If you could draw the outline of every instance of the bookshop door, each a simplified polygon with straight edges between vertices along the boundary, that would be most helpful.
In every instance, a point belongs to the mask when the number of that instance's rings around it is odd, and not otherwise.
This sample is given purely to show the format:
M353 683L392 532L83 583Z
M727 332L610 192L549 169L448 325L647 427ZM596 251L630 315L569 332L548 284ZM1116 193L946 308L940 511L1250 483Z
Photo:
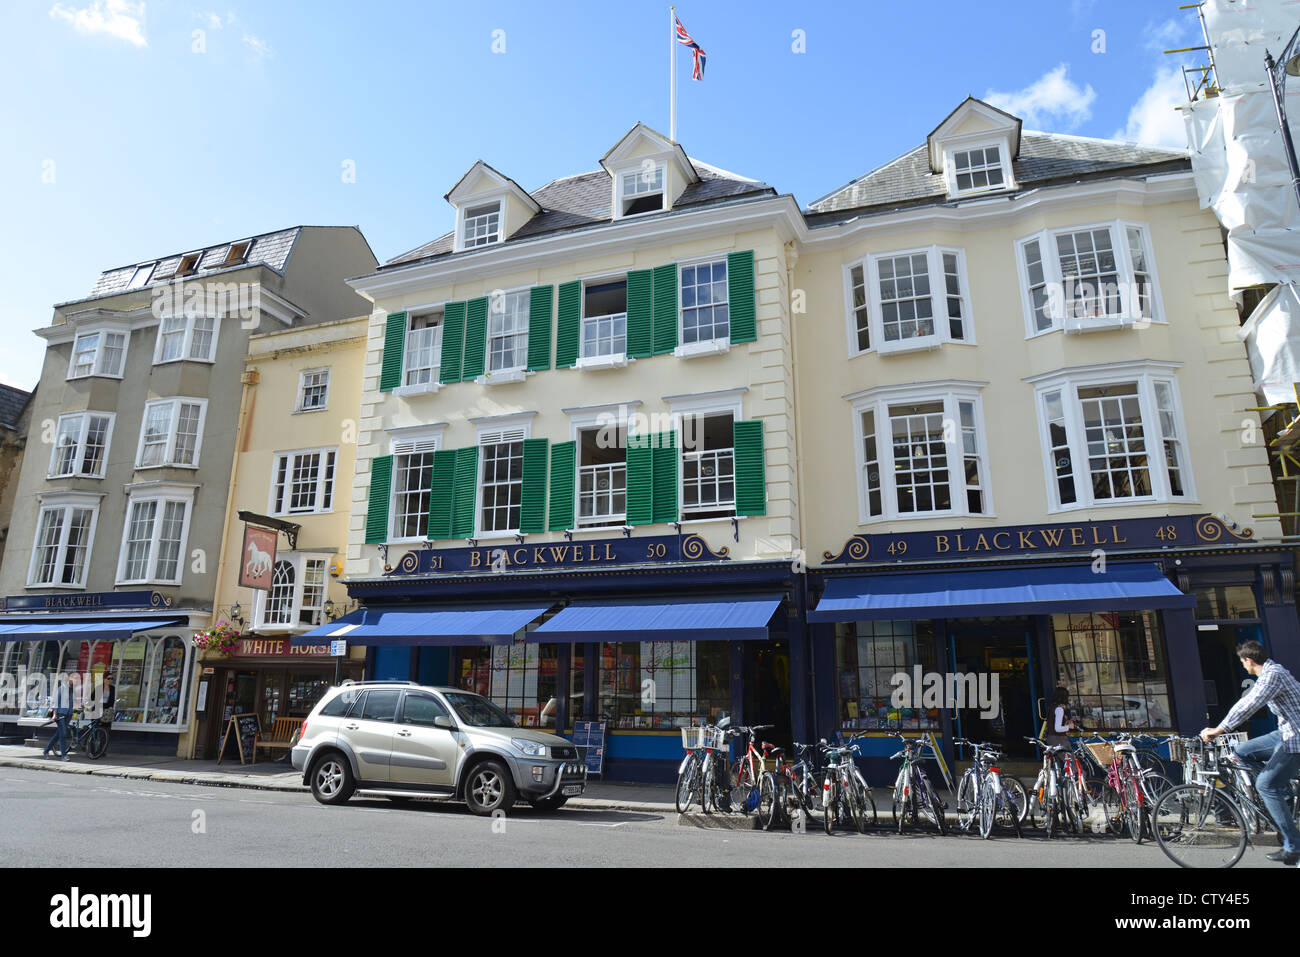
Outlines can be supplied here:
M789 649L785 639L774 639L764 642L744 641L744 723L748 725L774 725L771 729L760 734L761 739L786 748L787 754L792 754L790 692Z

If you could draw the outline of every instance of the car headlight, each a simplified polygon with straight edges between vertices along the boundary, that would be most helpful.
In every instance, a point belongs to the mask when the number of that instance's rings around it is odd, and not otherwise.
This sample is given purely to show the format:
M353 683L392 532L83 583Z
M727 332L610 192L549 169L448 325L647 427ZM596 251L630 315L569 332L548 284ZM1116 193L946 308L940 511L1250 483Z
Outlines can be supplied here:
M512 738L510 743L522 753L528 756L533 757L543 758L547 757L547 746L537 742L524 739L516 739Z

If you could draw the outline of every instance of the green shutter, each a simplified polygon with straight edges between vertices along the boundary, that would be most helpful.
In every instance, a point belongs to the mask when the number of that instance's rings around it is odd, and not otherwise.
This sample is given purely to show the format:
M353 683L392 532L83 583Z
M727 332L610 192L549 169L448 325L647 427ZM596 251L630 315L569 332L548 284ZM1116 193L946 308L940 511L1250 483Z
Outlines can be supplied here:
M557 316L556 368L574 367L579 354L580 319L582 283L577 280L559 285Z
M654 474L653 469L653 450L650 446L650 436L645 434L628 436L626 458L626 523L632 526L650 524L654 521L653 506Z
M523 440L521 495L521 507L519 531L523 533L545 532L546 528L546 507L548 440L542 437Z
M386 325L380 380L380 391L390 391L402 385L402 369L404 349L404 340L407 321L407 312L388 313Z
M456 457L451 535L455 538L469 538L474 536L475 500L476 502L478 448L472 446L456 450Z
M757 341L756 317L756 304L754 278L754 255L752 250L728 254L728 290L730 329L730 339L732 343Z
M549 531L563 531L573 528L575 520L575 483L576 441L555 443L551 448L550 479Z
M766 515L764 436L762 420L738 421L733 423L734 468L736 515Z
M444 308L440 378L442 384L461 381L462 359L466 313L466 302L448 302Z
M464 348L464 358L461 376L462 381L471 381L484 373L484 367L486 347L488 301L485 296L468 301Z
M639 270L627 273L626 292L626 342L627 356L635 358L644 358L652 355L652 270Z
M454 496L455 475L457 454L456 450L443 449L435 451L430 496L430 508L427 526L427 537L432 540L451 538L452 512Z
M653 451L653 523L669 523L678 521L678 468L679 454L677 446L677 431L659 432L657 444Z
M546 370L550 368L551 360L552 305L553 295L553 286L533 286L530 292L527 368L532 371Z
M675 263L653 268L652 297L653 301L652 310L653 354L672 353L678 344L677 320L678 316L678 271Z
M389 507L392 464L392 455L372 458L369 495L369 503L365 527L367 544L377 544L386 542L388 538Z

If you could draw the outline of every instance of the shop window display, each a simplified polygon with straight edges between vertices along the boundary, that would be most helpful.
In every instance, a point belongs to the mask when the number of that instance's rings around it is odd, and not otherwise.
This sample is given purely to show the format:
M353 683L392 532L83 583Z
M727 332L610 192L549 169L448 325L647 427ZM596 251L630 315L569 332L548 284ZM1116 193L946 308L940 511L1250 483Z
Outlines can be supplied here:
M669 730L715 720L730 710L729 651L726 642L633 642L600 644L599 679L599 717L616 730Z
M557 669L558 648L555 644L528 643L520 639L511 644L462 650L457 669L458 687L484 696L506 712L520 727L554 728L558 688Z
M936 667L935 642L932 623L926 621L863 621L838 624L837 629L837 661L839 713L840 727L847 730L941 730L940 710L896 706L891 699L895 689L892 679L896 673L905 673L912 679L914 665L920 664L924 672L945 671Z
M1052 615L1058 683L1067 688L1072 706L1084 727L1111 730L1172 729L1172 717L1164 652L1155 614L1148 612L1096 613Z

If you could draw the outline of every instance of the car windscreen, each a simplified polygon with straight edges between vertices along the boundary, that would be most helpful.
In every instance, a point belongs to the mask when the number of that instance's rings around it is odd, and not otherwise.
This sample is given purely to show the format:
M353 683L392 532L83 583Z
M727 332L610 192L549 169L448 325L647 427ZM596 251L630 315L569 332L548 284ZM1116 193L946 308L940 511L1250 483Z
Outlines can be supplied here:
M514 721L503 711L486 699L476 694L460 693L447 693L446 697L462 721L468 725L478 727L496 727L507 728L516 726Z

